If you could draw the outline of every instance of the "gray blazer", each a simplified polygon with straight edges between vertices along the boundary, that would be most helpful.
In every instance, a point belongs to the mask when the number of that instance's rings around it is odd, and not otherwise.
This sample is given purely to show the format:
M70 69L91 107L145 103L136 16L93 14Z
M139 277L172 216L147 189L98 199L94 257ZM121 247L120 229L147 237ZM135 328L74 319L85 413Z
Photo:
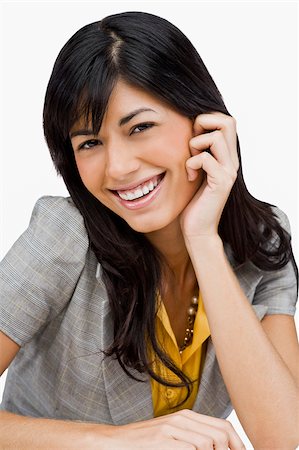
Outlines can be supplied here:
M0 329L22 347L9 368L1 408L21 415L77 420L120 425L153 417L153 411L149 376L134 373L145 382L137 382L128 377L114 358L104 358L101 351L111 344L113 337L112 317L105 288L101 278L101 268L90 248L82 217L70 198L54 197L43 197L35 205L29 227L16 242L0 264ZM267 314L295 314L296 294L296 280L292 264L288 263L283 269L273 272L262 271L249 262L238 267L232 256L230 249L226 246L227 256L249 301L260 320ZM207 351L198 393L193 409L200 413L225 419L233 409L220 371L211 336L207 343ZM289 230L288 218L278 209L274 209L283 226Z

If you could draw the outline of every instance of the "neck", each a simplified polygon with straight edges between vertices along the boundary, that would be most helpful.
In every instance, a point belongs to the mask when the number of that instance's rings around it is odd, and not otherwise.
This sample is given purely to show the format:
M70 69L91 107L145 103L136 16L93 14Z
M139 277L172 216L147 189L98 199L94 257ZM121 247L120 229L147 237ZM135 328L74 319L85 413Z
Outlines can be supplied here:
M147 238L163 257L165 264L164 270L162 275L166 280L166 284L171 288L183 290L186 286L190 286L192 284L196 285L196 277L188 252L186 248L184 239L179 222L175 221L167 226L166 228L152 232L146 234Z

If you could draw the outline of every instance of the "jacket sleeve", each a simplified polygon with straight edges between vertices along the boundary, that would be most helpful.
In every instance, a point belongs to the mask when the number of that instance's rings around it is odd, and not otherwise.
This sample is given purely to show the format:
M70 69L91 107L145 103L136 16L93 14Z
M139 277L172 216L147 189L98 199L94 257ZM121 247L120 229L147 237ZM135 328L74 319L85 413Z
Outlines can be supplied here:
M294 263L291 259L283 268L275 271L262 271L263 276L256 289L252 305L263 305L265 310L265 315L276 314L280 314L295 315L297 298L297 280L294 265ZM274 212L283 228L291 235L290 224L288 218L285 213L278 208L274 208L273 212ZM275 241L271 243L275 245Z
M14 244L0 264L0 330L21 346L29 341L50 321L61 312L71 298L79 277L84 266L89 243L82 216L70 198L56 197L42 197L35 204L28 228Z

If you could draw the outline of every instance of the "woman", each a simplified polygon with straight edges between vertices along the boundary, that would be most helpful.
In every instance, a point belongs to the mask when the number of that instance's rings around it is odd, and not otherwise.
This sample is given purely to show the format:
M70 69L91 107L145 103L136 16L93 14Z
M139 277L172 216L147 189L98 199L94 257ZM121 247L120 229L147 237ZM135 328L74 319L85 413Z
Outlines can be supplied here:
M135 449L243 448L242 442L226 418L234 407L243 426L255 448L294 448L298 442L296 427L298 380L296 365L298 350L294 320L298 275L291 248L288 219L282 211L251 196L244 185L235 120L229 115L218 90L198 54L184 35L166 20L146 13L130 12L111 16L81 29L68 41L58 56L47 89L44 110L44 132L55 165L64 180L72 198L44 197L35 206L30 225L3 260L1 267L1 371L10 365L2 405L1 444L26 448L91 448Z

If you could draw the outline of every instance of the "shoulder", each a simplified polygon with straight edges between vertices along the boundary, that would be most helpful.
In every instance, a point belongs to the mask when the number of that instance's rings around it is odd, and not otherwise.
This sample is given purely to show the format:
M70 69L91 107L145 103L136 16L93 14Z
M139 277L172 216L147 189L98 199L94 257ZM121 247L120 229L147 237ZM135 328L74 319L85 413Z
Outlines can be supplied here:
M274 216L277 220L280 225L290 234L291 232L291 228L289 219L286 213L276 206L271 206L271 209Z
M255 290L255 296L252 304L267 306L267 314L281 314L294 315L296 310L298 286L298 269L293 255L291 249L291 228L289 219L286 213L276 206L270 206L274 217L283 230L288 234L284 236L277 226L273 231L271 236L267 242L266 250L275 257L280 255L286 255L279 268L272 269L259 269L255 267L260 276L260 280ZM282 239L284 240L282 245Z
M44 281L52 279L54 285L60 284L62 280L72 285L77 279L85 263L89 247L89 240L82 216L70 198L45 196L39 199L34 206L28 227L15 242L1 262L0 271L9 286L13 279L22 278L19 285L28 284L29 280L37 286L44 285Z
M83 218L81 214L70 197L48 196L43 196L37 200L34 206L30 222L30 224L34 224L35 222L40 220L44 220L48 222L49 226L52 224L56 226L60 224L64 228L77 230L78 228L85 229L84 224Z
M0 329L20 345L27 342L49 321L58 315L71 299L76 286L84 269L89 251L89 241L82 216L70 198L56 197L42 197L35 204L28 227L13 245L0 264Z
M70 197L44 196L37 200L34 206L29 225L28 231L36 237L39 237L47 241L71 240L76 241L77 244L85 247L88 246L88 238L83 217Z
M271 269L263 269L257 266L252 260L248 260L240 264L235 258L230 245L226 244L225 249L228 258L232 266L242 288L249 301L254 305L258 305L261 313L265 314L295 314L295 307L297 300L297 277L296 266L292 254L287 263L279 268ZM268 226L271 230L264 242L264 250L275 256L278 254L277 251L281 251L280 246L282 236L287 243L290 240L291 230L289 218L285 212L276 206L271 206L271 211L274 217L269 219L269 223L265 222L261 226L261 231ZM283 236L283 232L287 232L288 236ZM277 223L283 230L279 230Z

